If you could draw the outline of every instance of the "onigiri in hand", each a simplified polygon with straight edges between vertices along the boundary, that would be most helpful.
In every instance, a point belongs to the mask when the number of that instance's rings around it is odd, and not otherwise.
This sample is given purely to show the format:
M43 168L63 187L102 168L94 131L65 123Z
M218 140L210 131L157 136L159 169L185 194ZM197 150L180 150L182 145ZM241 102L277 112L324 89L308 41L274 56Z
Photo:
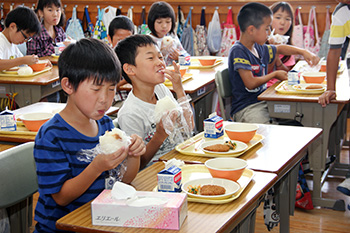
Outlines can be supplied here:
M156 123L160 122L161 118L162 118L163 114L177 108L177 104L168 96L165 96L165 97L157 101L155 108L155 110L154 115Z
M99 142L102 153L106 154L110 154L113 153L122 147L127 147L131 144L130 137L128 137L125 133L125 132L117 128L115 128L111 131L107 131L104 135L99 137Z
M173 38L170 36L165 36L162 41L162 47L167 47L173 43Z

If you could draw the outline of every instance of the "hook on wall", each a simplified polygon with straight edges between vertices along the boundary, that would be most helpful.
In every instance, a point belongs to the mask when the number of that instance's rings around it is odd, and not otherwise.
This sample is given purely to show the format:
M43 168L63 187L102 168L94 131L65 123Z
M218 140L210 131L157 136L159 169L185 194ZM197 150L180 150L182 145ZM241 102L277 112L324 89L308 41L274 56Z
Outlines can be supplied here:
M206 8L206 6L203 6L202 9L205 10Z
M220 8L217 6L216 5L215 10L218 10Z
M228 6L229 11L231 8L232 10L232 6Z
M329 9L332 7L329 5L327 5L326 8Z
M135 6L130 6L130 9L133 9L134 7Z
M142 6L142 9L145 9L145 6Z
M122 9L122 6L120 4L119 9Z
M98 10L100 7L98 4L97 6Z
M195 7L191 6L190 9L193 10L193 8Z

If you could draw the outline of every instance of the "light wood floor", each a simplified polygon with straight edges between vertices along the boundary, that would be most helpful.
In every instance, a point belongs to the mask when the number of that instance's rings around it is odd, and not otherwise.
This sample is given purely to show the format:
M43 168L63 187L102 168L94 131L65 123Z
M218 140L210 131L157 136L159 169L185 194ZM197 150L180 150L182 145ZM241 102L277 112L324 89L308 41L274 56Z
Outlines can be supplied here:
M350 204L350 196L347 196L336 190L337 185L342 182L344 178L340 177L328 177L322 188L322 196L328 198L345 200L346 206L346 212L331 210L333 209L319 208L315 208L312 210L306 210L296 209L294 215L290 217L290 233L312 233L316 232L323 233L343 233L350 232L350 210L347 209L347 205ZM279 226L275 227L269 232L264 224L263 213L263 202L257 210L256 218L255 233L261 233L268 232L275 233L279 232ZM346 149L342 150L341 162L350 164L349 157L349 151ZM307 175L308 185L312 191L312 178ZM34 207L36 204L38 195L37 192L34 196ZM34 222L31 230L34 230Z

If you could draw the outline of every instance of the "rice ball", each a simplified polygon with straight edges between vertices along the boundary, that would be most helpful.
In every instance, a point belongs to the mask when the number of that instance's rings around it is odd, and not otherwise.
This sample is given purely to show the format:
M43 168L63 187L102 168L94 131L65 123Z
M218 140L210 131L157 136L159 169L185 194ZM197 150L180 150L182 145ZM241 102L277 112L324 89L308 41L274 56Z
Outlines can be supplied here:
M170 111L177 108L177 104L168 96L165 97L157 101L155 108L154 116L155 118L156 123L160 122L160 121L162 117L164 112Z
M130 139L125 133L125 132L117 128L115 128L111 131L107 131L104 135L99 137L100 148L101 148L103 154L109 154L113 153L123 146L128 147L130 143Z
M165 36L162 41L162 47L166 47L172 44L173 40L174 39L170 36Z
M25 75L29 75L33 74L33 69L31 67L27 66L23 67L20 67L17 72L19 76L20 75L21 76Z

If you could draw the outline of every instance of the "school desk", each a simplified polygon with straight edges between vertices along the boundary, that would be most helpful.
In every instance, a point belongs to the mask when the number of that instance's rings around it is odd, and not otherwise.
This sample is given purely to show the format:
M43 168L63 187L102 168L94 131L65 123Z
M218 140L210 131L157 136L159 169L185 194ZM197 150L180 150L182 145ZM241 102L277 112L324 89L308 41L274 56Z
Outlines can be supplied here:
M299 162L304 158L306 149L313 146L322 133L322 129L317 128L293 126L269 125L259 124L259 128L256 134L264 136L263 140L247 151L239 157L247 161L248 163L248 168L258 171L273 173L278 176L278 181L274 186L277 199L277 207L280 214L280 232L285 233L289 232L289 215L293 215L294 211L297 178ZM203 162L211 158L191 155L185 155L173 150L160 158L167 160L174 158L187 161L196 161ZM224 121L224 125L229 123Z
M45 112L56 113L63 109L67 103L38 102L15 110L14 109L14 114L18 117L23 114L27 113L40 112ZM0 142L8 142L23 143L36 140L35 139L36 133L34 132L28 132L28 130L23 126L22 126L17 129L19 130L14 132L10 131L1 131L0 134ZM119 108L117 107L113 107L113 106L105 113L109 116L114 115L118 112Z
M23 107L39 101L43 98L60 90L61 90L61 87L58 74L58 67L55 65L53 65L52 69L48 71L35 75L26 77L16 76L12 74L8 75L4 74L1 74L0 79L0 98L7 98L6 94L17 93L15 100L18 106Z
M215 80L215 73L224 69L228 67L228 57L216 57L222 61L210 68L201 67L198 63L197 57L190 57L196 61L191 64L190 68L189 68L185 77L192 77L183 82L183 86L185 93L191 97L191 103L194 108L195 114L194 116L197 132L203 131L203 121L212 113L213 109L214 93L216 89ZM132 87L130 84L126 84L121 87L121 90L125 90L130 91ZM168 86L170 90L173 90L172 86Z
M188 215L179 231L155 229L137 228L128 228L92 225L91 220L91 201L60 219L56 223L56 228L63 230L68 230L76 232L123 232L127 233L135 232L156 233L177 232L181 233L196 232L230 232L236 228L237 232L246 232L254 233L255 215L255 210L259 205L265 193L277 180L277 176L273 173L255 172L255 175L248 185L238 198L230 202L223 204L212 204L188 202ZM164 169L164 163L159 162L139 172L132 184L138 191L151 191L157 186L157 173Z
M313 173L313 187L312 198L314 206L319 206L333 208L336 200L323 198L321 190L324 179L327 173L325 167L327 154L340 154L340 142L343 138L345 132L347 111L350 97L349 79L348 70L346 69L338 75L336 83L336 90L337 98L324 108L318 103L319 94L284 94L278 93L275 89L278 84L278 82L269 88L258 97L258 100L267 102L269 113L271 117L289 119L295 119L301 122L305 126L310 127L323 128L323 136L317 139L317 143L313 143L309 148L309 157L310 167ZM298 70L307 63L304 61L299 61L293 69ZM343 174L350 169L349 165L341 165L343 168ZM344 61L341 62L346 65ZM337 175L341 174L339 171Z

